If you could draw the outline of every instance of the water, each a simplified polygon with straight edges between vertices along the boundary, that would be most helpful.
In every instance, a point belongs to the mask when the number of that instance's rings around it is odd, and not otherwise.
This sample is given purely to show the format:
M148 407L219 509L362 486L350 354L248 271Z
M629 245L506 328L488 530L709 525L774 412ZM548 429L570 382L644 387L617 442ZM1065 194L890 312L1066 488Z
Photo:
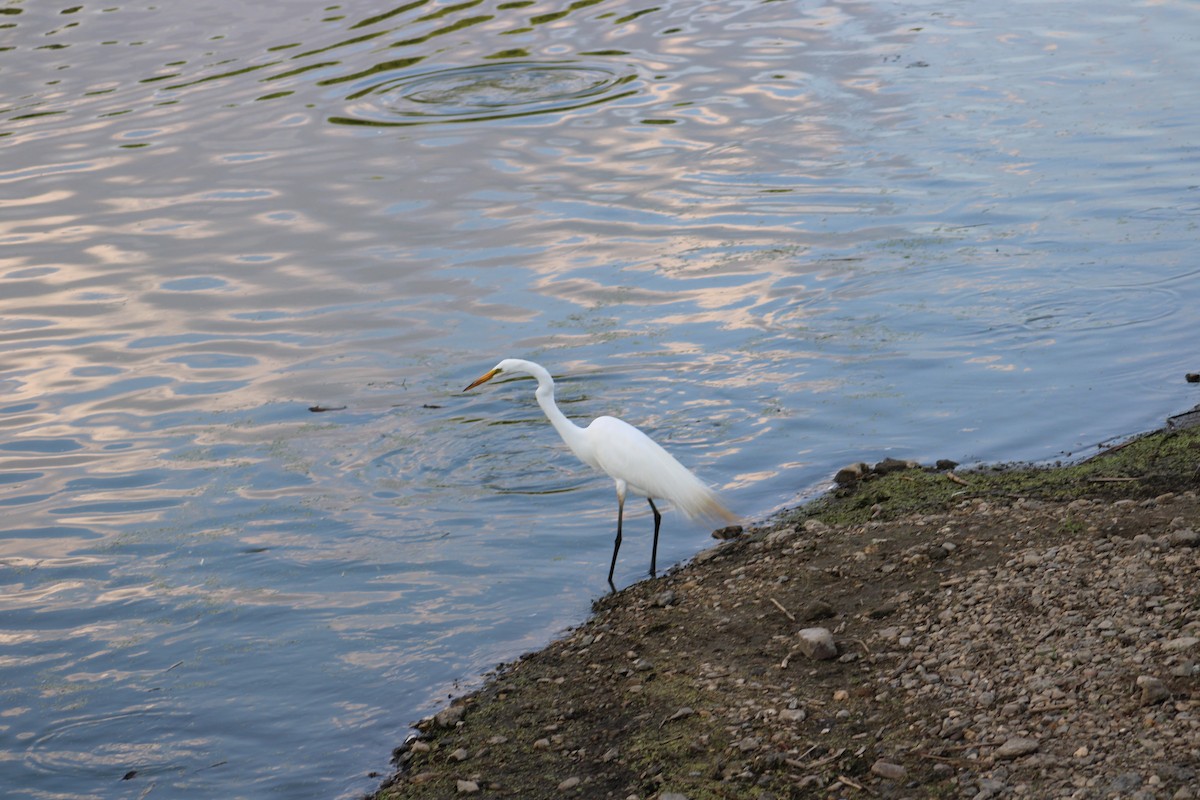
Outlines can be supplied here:
M541 417L525 380L459 391L503 356L533 357L560 376L559 401L573 418L615 413L643 426L753 518L815 492L846 462L891 456L971 462L1076 456L1113 437L1150 428L1197 400L1182 374L1195 368L1199 195L1197 6L1184 3L917 3L691 2L239 3L102 6L12 2L0 7L0 380L0 776L8 798L352 797L374 788L408 725L498 662L534 648L581 618L604 585L615 507L611 486L578 468ZM648 563L649 514L634 504L616 580L638 580ZM667 513L659 564L684 560L708 544L707 530Z

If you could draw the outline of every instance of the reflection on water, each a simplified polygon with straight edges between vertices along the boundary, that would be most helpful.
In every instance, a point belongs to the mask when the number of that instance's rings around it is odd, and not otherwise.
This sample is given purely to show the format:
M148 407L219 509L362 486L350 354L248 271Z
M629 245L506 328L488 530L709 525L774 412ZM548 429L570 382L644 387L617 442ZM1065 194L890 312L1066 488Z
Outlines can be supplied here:
M372 788L408 724L492 664L534 647L581 617L604 583L612 526L612 490L565 455L527 390L463 397L464 383L505 356L532 356L553 370L563 411L580 422L608 412L640 424L698 472L721 483L737 511L757 516L817 488L843 463L888 454L928 460L1049 458L1152 425L1190 401L1178 380L1194 347L1196 185L1196 52L1177 32L1195 29L1197 9L1182 4L1069 6L813 4L736 0L658 4L418 0L407 4L235 3L97 7L37 2L0 7L0 509L7 515L0 543L1 755L18 797L354 797ZM687 559L709 540L673 513L664 522L663 563ZM629 537L649 537L647 513L631 509ZM642 559L619 561L618 581L641 578Z

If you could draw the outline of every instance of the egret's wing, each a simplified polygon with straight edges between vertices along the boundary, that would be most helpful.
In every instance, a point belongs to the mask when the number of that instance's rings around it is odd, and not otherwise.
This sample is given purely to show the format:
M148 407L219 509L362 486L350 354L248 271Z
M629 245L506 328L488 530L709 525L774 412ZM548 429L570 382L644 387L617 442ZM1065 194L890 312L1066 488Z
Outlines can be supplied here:
M598 417L586 429L592 456L596 465L611 477L625 481L631 491L651 497L669 500L689 517L734 519L734 515L725 508L716 493L664 449L640 430L616 417Z

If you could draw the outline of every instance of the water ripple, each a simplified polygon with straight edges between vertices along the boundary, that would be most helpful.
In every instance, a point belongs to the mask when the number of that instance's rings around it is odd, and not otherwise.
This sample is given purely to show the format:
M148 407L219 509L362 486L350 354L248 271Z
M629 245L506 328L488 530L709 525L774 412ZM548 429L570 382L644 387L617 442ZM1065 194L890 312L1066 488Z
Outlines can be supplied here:
M352 125L399 126L449 122L470 122L562 112L612 101L638 93L628 85L637 77L631 68L620 72L606 65L592 64L524 61L476 65L401 75L374 75L353 85L353 90L347 97L347 115L330 117L330 122Z
M176 712L148 709L132 709L120 713L81 717L61 721L56 727L33 743L27 754L27 764L33 769L50 774L84 776L104 775L115 780L134 771L145 774L181 769L185 763L202 757L205 742L181 740L173 733L188 723L186 715Z

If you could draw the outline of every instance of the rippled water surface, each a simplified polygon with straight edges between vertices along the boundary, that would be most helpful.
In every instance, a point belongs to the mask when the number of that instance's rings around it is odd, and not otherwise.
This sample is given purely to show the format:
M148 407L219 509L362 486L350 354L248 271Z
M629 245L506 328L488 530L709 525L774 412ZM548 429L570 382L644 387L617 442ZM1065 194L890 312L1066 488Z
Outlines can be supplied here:
M0 778L12 798L349 798L373 789L408 725L486 671L580 620L604 586L615 508L611 485L577 466L539 415L528 380L460 390L505 355L536 358L560 377L559 400L573 418L617 413L647 429L753 518L819 489L840 465L859 458L1054 459L1151 426L1198 401L1182 374L1197 367L1200 9L1185 2L620 2L229 2L96 5L0 0ZM709 543L708 530L667 513L660 563L684 560ZM649 516L635 505L617 574L624 584L647 569Z

